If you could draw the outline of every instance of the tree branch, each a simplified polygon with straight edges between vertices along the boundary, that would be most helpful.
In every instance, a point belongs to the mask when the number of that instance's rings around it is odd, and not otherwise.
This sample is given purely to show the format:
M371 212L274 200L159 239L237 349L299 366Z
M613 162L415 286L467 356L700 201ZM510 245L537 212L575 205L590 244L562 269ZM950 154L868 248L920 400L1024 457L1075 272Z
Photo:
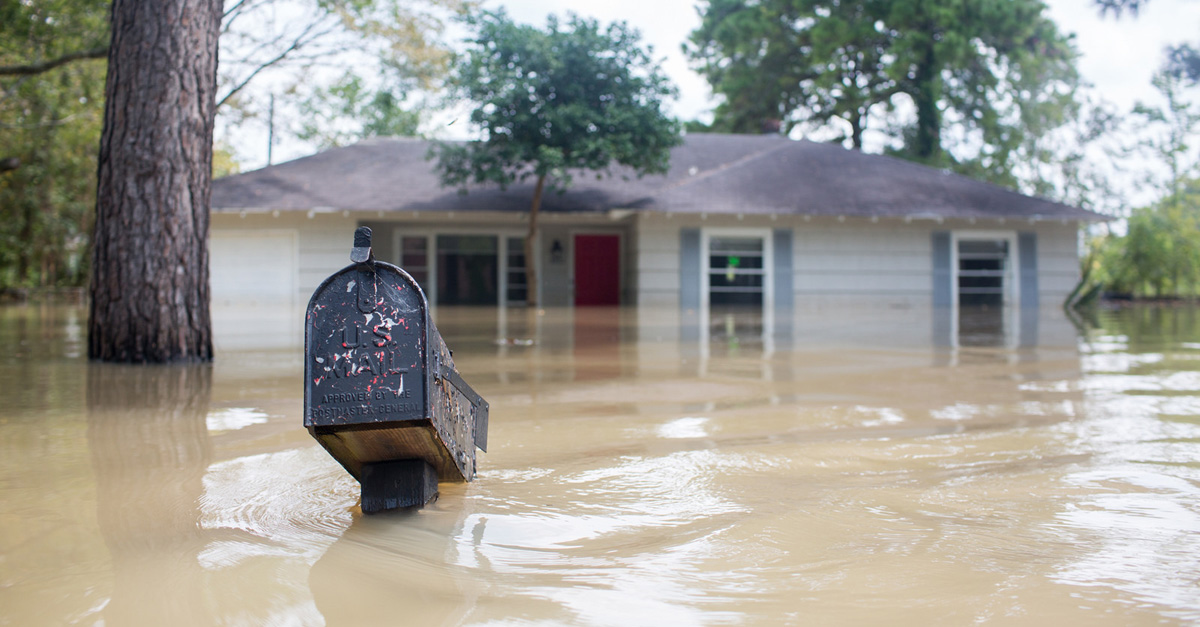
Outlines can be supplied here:
M262 63L247 76L233 87L215 104L218 109L226 102L243 88L256 76L264 70L280 62L290 54L298 50L315 39L332 31L333 25L310 36L319 24L314 22L310 24L294 39L290 45L271 59Z
M105 58L108 54L108 47L76 52L67 54L52 60L26 65L0 66L0 76L24 76L40 74L78 60Z
M1120 18L1123 12L1127 11L1135 17L1138 15L1139 10L1146 0L1094 0L1100 11L1102 17L1112 13L1115 17Z

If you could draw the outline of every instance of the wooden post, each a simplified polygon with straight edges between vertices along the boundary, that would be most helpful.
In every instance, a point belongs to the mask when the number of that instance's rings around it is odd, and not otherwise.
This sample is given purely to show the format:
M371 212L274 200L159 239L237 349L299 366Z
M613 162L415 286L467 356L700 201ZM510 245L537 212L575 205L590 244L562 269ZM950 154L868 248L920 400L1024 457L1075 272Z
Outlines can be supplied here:
M429 463L422 459L408 459L398 461L364 464L362 468L361 485L361 508L364 513L374 513L391 509L423 506L438 496L438 479L436 471Z

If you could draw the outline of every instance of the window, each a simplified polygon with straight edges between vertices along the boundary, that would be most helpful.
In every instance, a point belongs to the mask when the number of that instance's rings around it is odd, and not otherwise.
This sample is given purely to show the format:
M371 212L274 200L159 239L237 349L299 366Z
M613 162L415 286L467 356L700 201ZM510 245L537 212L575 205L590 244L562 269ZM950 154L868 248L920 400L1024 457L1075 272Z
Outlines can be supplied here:
M708 280L709 302L710 306L747 306L764 307L766 279L764 238L749 236L711 236L708 242Z
M400 236L400 267L410 274L413 278L424 290L428 291L429 269L428 238L424 236Z
M497 305L499 293L498 283L499 273L498 240L497 236L475 235L438 235L436 239L437 261L437 305Z
M967 306L1001 306L1005 304L1009 270L1009 242L1005 240L958 240L958 286L959 304Z
M526 263L524 248L524 237L507 237L506 242L507 247L506 258L506 303L511 304L524 304L527 300Z

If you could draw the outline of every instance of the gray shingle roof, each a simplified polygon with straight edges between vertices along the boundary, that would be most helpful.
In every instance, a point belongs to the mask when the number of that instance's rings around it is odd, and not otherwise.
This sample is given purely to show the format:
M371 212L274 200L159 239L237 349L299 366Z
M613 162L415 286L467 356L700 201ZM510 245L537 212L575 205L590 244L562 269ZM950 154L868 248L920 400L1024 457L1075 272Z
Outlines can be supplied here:
M577 172L570 190L564 194L547 193L541 210L549 212L595 212L618 208L680 213L720 213L941 218L1030 218L1089 221L1103 220L1105 216L898 159L848 150L837 145L791 140L776 136L691 134L673 152L668 174L638 178L625 168L616 168L599 181L593 173ZM412 139L374 139L213 182L212 206L217 212L326 209L381 211L528 211L533 182L512 186L504 191L493 185L472 186L466 196L441 186L427 158L432 142Z

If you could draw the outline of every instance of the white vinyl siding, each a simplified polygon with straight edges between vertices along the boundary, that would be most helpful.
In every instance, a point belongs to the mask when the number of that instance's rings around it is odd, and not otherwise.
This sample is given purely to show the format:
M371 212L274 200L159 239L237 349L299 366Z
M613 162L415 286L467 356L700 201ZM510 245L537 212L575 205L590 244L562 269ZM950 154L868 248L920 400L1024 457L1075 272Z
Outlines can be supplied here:
M297 232L293 230L238 231L221 229L210 231L210 273L212 302L219 305L236 303L253 304L276 304L289 305L297 300Z
M926 303L931 297L931 261L930 226L889 223L864 224L860 221L846 223L827 220L798 225L794 231L794 246L795 302L797 307L834 302Z
M1033 229L1037 234L1039 289L1042 305L1061 305L1079 281L1080 275L1079 244L1079 231L1074 225L1046 224Z
M640 215L635 222L636 235L633 240L636 279L633 286L636 291L636 303L640 305L678 305L680 282L680 231L683 221L667 220L657 216L650 218Z

